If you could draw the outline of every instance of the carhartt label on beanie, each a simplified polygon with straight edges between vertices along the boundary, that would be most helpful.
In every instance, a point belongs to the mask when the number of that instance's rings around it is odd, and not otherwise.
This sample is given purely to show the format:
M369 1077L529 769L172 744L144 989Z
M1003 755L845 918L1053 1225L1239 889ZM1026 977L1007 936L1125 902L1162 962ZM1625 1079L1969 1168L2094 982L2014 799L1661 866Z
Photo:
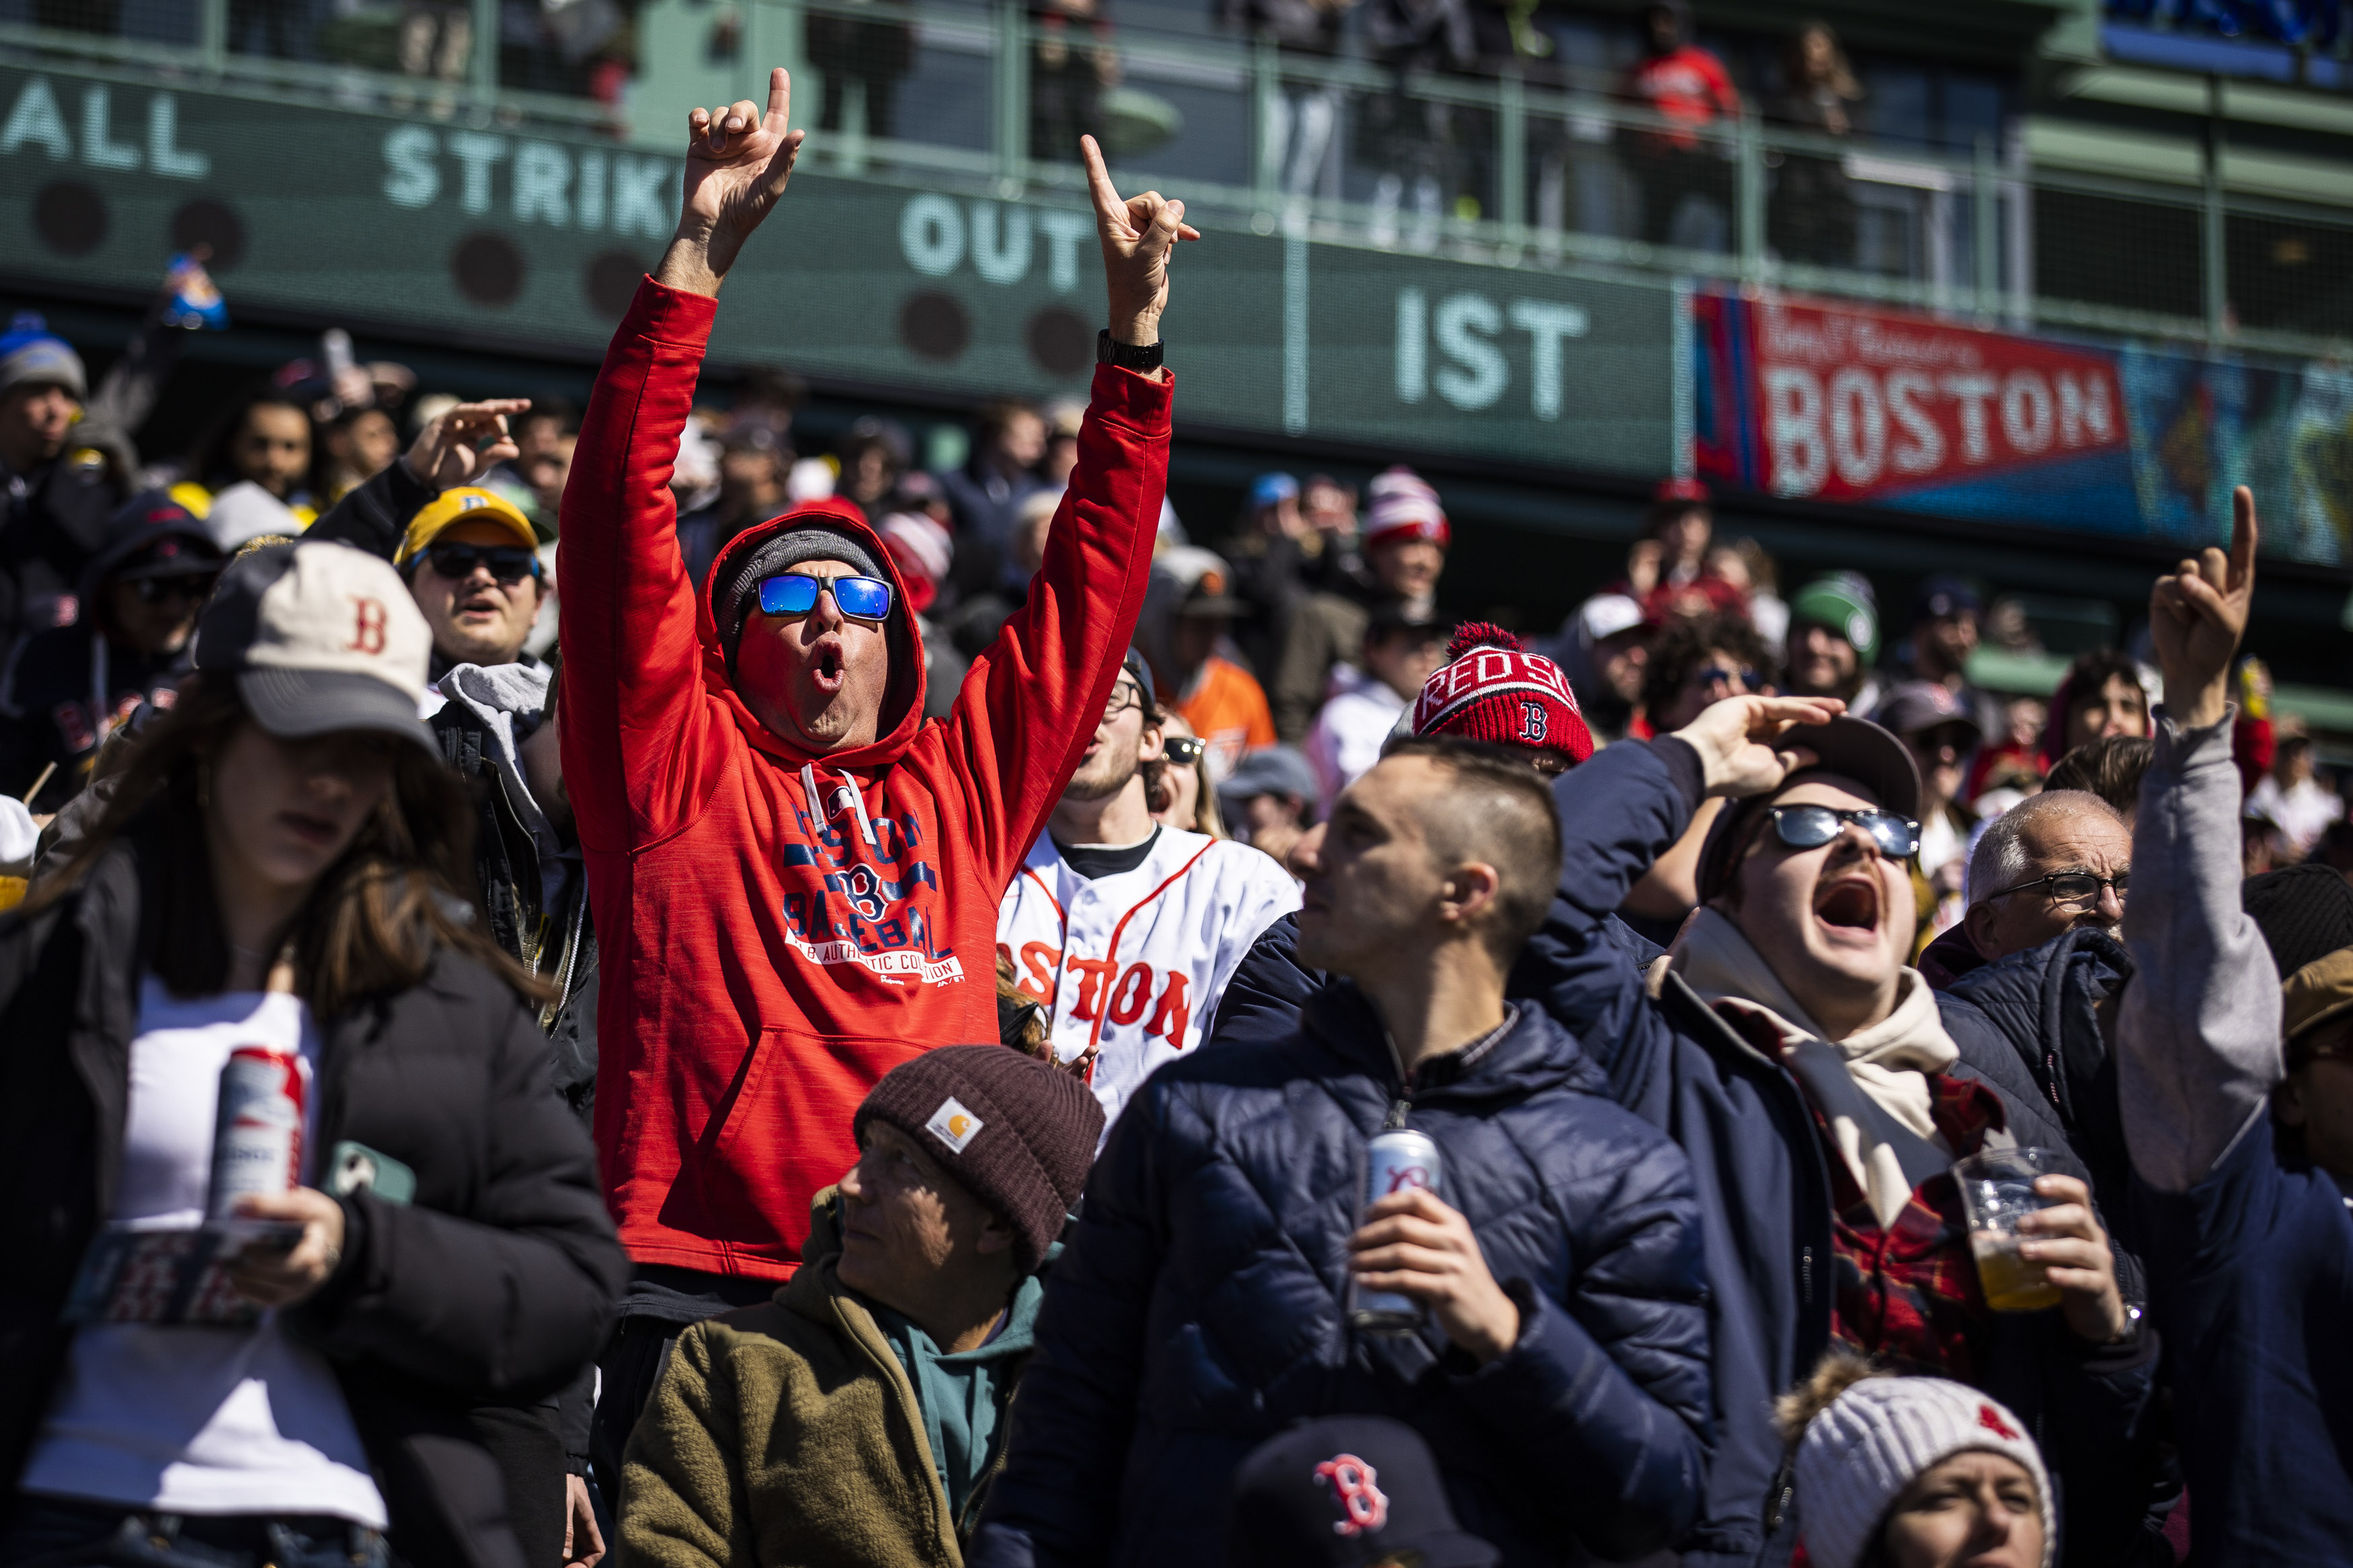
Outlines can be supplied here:
M926 1125L927 1129L954 1152L960 1154L986 1125L955 1097L951 1096L944 1100Z
M1092 1090L1072 1075L1002 1045L943 1047L925 1052L896 1068L871 1092L855 1115L853 1129L862 1144L865 1124L877 1118L900 1129L926 1150L953 1178L1006 1221L1017 1233L1016 1260L1025 1272L1036 1269L1080 1197L1103 1124L1103 1113Z

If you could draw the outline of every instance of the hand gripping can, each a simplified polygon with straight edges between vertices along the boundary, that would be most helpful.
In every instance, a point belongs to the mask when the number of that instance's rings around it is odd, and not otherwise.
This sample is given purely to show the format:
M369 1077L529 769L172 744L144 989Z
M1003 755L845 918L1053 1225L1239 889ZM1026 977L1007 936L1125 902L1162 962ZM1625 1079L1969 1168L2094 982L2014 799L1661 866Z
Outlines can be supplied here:
M1392 1129L1375 1135L1366 1144L1367 1171L1364 1209L1391 1194L1419 1187L1436 1196L1441 1194L1441 1157L1436 1142L1425 1134L1407 1129ZM1362 1331L1379 1334L1415 1333L1427 1320L1424 1305L1400 1293L1367 1289L1356 1286L1352 1279L1351 1325ZM1359 1224L1367 1217L1360 1210Z
M284 1193L299 1184L301 1164L305 1089L299 1058L291 1052L253 1044L234 1048L221 1073L206 1213L209 1221L231 1220L237 1200L245 1195Z

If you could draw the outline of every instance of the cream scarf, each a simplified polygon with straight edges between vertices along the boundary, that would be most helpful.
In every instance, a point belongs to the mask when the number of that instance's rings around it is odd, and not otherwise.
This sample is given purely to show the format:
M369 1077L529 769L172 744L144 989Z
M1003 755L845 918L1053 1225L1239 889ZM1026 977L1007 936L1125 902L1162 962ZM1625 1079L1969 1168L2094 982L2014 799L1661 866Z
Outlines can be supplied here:
M1933 991L1916 969L1899 971L1897 1005L1887 1018L1841 1041L1830 1041L1729 917L1704 907L1687 922L1672 952L1673 968L1712 1005L1725 1005L1765 1016L1783 1039L1783 1058L1830 1125L1836 1145L1883 1226L1893 1222L1919 1184L1949 1168L1955 1154L1934 1123L1928 1074L1942 1072L1958 1059L1958 1051L1941 1024Z

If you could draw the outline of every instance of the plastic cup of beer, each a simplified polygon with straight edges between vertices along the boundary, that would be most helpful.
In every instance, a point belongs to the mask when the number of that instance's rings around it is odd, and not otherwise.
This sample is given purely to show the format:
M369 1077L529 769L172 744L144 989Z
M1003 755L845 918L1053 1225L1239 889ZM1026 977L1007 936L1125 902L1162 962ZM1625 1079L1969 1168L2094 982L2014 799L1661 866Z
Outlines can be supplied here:
M1961 1192L1969 1228L1969 1239L1988 1307L1998 1312L2033 1312L2060 1305L2061 1291L2048 1281L2044 1267L2021 1258L2019 1223L2028 1214L2057 1205L2060 1201L2038 1194L2033 1185L2039 1177L2051 1174L2081 1175L2071 1158L2056 1152L2034 1147L1987 1151L1957 1162L1952 1170Z

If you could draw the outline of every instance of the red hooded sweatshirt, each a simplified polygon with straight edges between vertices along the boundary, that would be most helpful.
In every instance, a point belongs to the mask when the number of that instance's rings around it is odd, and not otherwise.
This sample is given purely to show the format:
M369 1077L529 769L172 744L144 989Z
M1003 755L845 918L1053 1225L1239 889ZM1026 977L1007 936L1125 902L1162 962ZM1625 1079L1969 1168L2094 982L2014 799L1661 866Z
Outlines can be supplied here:
M818 522L857 538L894 583L893 676L876 742L818 757L765 729L735 693L718 641L709 587L686 577L669 481L714 312L714 300L645 281L611 343L585 420L562 507L562 760L583 846L601 952L596 1133L607 1203L637 1261L776 1279L791 1276L808 1227L809 1198L855 1163L852 1111L887 1070L929 1047L997 1039L994 947L997 904L1090 742L1142 608L1166 476L1172 383L1099 367L1077 463L1028 600L971 670L948 720L923 721L921 642L890 553L854 505L822 500L744 531L718 553L710 581L726 582L749 550L783 531Z

